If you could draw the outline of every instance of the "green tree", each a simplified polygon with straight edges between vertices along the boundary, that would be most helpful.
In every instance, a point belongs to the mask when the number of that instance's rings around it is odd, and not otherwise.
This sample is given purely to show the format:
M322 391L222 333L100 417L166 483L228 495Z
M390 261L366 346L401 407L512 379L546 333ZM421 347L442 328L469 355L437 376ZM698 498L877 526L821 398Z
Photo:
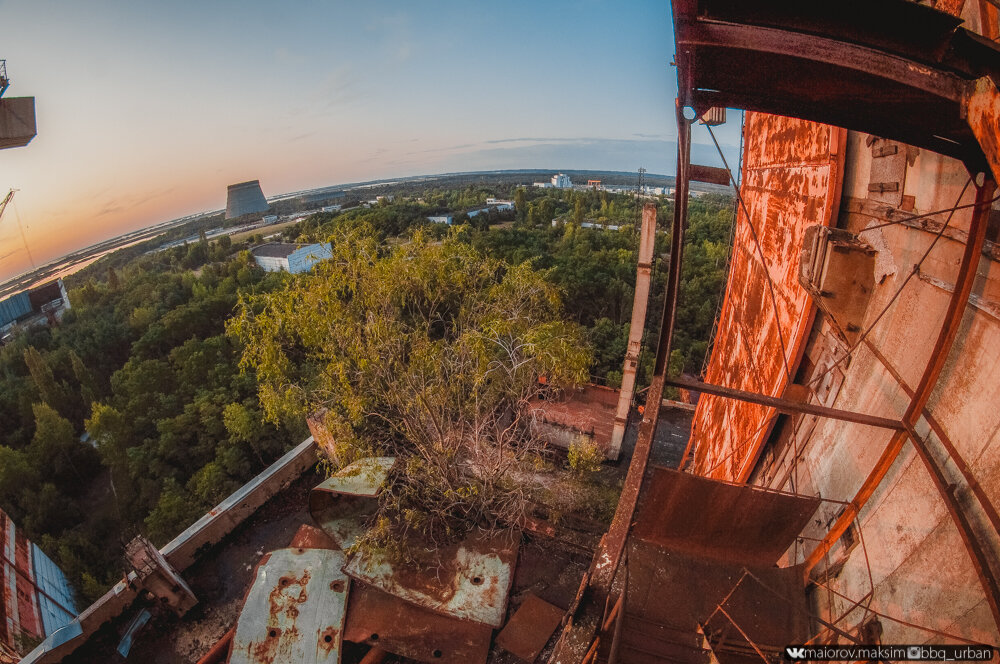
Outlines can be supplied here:
M514 201L515 207L518 220L523 220L526 216L526 208L527 204L526 197L526 192L524 187L518 187L516 191L515 190Z
M72 368L80 388L80 394L85 408L89 409L90 405L98 398L98 390L93 375L83 362L79 356L74 350L70 350L70 356Z
M36 467L47 469L46 477L55 481L61 486L69 488L77 492L83 489L83 481L87 474L94 469L96 459L92 448L80 442L74 431L72 424L47 404L41 403L34 406L34 411L36 426L32 441L27 449L29 458Z
M498 524L515 522L525 507L514 474L522 461L538 449L538 439L526 413L539 392L542 374L555 389L585 382L592 357L580 326L563 320L558 290L530 265L508 266L483 256L452 235L439 244L431 244L419 233L412 242L383 253L372 235L358 232L342 234L334 243L335 255L311 276L289 282L283 290L242 300L228 330L244 344L242 366L256 370L261 403L268 418L298 417L323 406L338 445L336 463L372 454L396 455L405 471L395 476L383 502L381 535L390 540L409 528L443 540L460 534L476 523Z
M46 404L53 408L65 407L66 401L65 390L57 383L52 370L46 360L34 346L30 346L24 350L23 357L41 398Z

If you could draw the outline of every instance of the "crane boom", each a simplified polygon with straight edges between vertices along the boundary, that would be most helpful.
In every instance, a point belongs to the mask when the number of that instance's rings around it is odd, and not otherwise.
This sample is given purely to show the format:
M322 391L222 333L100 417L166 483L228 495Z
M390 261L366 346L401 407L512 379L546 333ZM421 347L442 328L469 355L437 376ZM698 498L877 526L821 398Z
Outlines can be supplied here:
M25 250L27 253L33 269L37 268L29 248L24 230L19 218L17 222L24 246ZM0 204L0 221L2 221L3 215L8 205L11 201L16 190L17 189L11 189Z

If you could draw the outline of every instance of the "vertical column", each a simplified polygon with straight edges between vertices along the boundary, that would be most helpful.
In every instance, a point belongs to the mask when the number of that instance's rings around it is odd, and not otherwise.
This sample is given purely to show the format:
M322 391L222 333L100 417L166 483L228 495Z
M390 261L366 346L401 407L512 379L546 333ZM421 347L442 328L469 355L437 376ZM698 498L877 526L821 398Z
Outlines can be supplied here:
M615 460L619 457L634 392L640 352L642 335L644 330L650 288L656 225L656 205L648 201L643 208L638 257L637 275L628 345L623 369L622 382L609 449L607 455L609 459Z

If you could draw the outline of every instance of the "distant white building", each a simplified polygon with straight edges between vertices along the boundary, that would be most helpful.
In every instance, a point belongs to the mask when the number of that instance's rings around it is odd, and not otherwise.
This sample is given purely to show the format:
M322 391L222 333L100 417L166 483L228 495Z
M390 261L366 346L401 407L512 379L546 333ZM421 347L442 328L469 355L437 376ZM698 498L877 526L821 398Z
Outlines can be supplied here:
M511 211L515 209L515 205L513 201L502 200L494 198L487 198L487 207L470 211L466 214L471 218L490 211L492 209L499 211Z
M428 216L427 219L434 223L440 223L448 225L453 225L453 215L438 215L436 216Z
M321 208L321 212L339 212L343 206L339 204L334 204L336 205L331 205L325 206Z
M569 176L562 173L554 175L551 179L551 186L555 188L572 188L572 183L571 179Z
M553 186L554 185L550 182L535 182L534 181L533 186L537 188L552 188Z
M272 242L253 248L251 253L256 263L265 270L271 272L283 271L295 274L309 271L318 262L332 257L332 246L328 243L321 243L306 245Z
M262 217L262 222L264 225L275 224L278 220L278 215L267 215Z

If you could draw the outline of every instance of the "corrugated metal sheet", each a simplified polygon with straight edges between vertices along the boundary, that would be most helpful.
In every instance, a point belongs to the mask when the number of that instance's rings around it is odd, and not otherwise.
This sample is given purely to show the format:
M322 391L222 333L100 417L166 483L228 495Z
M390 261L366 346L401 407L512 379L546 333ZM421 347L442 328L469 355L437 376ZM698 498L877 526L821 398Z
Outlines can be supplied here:
M814 224L829 225L837 212L847 130L796 119L758 113L746 114L742 193L760 244L759 253L744 211L739 210L730 275L705 382L781 397L797 367L813 319L814 305L798 281L799 256L804 228ZM692 426L695 474L743 482L749 475L773 423L775 410L767 407L704 394L699 403ZM768 286L768 274L773 284L775 307ZM789 371L781 355L784 346Z
M12 520L0 510L0 576L3 590L0 611L0 641L12 648L22 636L31 639L42 639L72 621L76 614L73 593L65 576L53 562L35 545L18 532Z
M78 611L74 602L72 590L67 579L61 569L36 545L32 544L31 548L35 580L44 594L40 594L39 602L44 629L46 636L73 620Z
M30 299L27 292L23 292L11 296L0 301L0 326L5 326L28 314L32 311Z

